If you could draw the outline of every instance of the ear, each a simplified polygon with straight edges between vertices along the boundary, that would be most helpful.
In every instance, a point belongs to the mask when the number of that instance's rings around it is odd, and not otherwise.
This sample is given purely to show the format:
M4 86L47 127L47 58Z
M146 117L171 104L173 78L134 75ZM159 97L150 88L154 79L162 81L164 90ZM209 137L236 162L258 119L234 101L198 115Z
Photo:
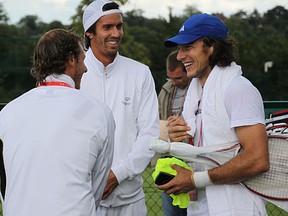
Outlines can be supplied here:
M210 48L209 46L209 56L213 56L212 55L214 52L214 48L213 44Z
M70 53L69 56L68 63L67 61L67 66L74 66L76 61L76 60L73 53Z
M86 32L85 35L90 39L94 38L93 37L92 33L88 32Z

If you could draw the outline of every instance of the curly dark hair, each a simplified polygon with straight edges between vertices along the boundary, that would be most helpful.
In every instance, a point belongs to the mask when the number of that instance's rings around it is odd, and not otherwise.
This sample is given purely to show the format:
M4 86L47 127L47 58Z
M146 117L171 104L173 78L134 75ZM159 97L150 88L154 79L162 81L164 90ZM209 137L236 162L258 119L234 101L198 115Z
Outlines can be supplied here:
M32 68L30 73L36 80L37 84L43 83L48 75L55 74L64 74L66 69L66 64L72 56L77 59L80 55L81 49L80 45L81 41L80 37L66 30L62 29L53 29L44 34L39 40L35 48L34 53L32 57Z
M228 37L224 39L218 38L207 37L203 37L200 39L204 42L204 46L210 47L212 46L214 47L214 51L212 55L211 55L209 59L210 61L210 66L212 66L212 68L216 65L220 67L223 67L230 66L232 62L236 60L238 52L236 40L233 38L228 36Z

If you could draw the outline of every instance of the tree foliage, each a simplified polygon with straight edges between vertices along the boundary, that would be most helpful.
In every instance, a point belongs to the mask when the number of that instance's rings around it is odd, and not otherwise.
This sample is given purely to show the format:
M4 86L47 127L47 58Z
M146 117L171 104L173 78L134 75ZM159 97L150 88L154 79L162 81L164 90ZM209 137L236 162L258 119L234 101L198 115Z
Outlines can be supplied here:
M9 19L5 10L2 3L0 1L0 24L7 24L7 23Z
M243 70L243 75L249 79L260 91L264 100L287 100L286 91L288 84L288 75L288 62L287 60L288 52L288 11L283 6L277 6L262 14L255 10L251 13L241 10L227 18L221 13L213 14L223 20L229 28L230 35L237 39L239 47L239 56L236 62L241 65ZM39 17L31 15L23 17L16 25L7 25L9 19L1 2L0 5L0 102L7 102L11 100L34 86L34 81L29 74L31 66L31 58L36 42L42 33L54 28L64 28L69 29L83 37L84 31L82 25L82 17L84 9L92 0L82 0L79 4L74 15L71 24L65 26L61 22L56 20L50 23L45 23L41 21ZM167 54L177 48L165 48L163 44L164 40L177 34L183 22L192 15L198 13L202 13L197 8L188 5L181 15L177 16L173 14L173 7L169 8L168 19L161 17L150 19L143 16L143 10L137 9L126 12L123 17L124 23L124 36L121 47L119 52L124 55L130 57L146 64L150 67L156 84L157 91L159 91L162 85L166 80L165 62ZM268 73L264 73L264 64L268 61L273 61L273 66L268 69ZM127 0L116 1L121 5L125 4Z

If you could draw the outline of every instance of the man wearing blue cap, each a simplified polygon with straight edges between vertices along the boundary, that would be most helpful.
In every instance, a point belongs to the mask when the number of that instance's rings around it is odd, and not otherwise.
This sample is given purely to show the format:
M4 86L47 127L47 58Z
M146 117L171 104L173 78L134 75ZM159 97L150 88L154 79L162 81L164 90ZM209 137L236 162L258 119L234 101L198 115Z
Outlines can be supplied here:
M196 164L193 172L176 165L172 166L177 170L177 176L167 184L157 187L169 194L179 194L198 189L198 201L188 207L188 215L207 216L253 216L266 215L265 204L261 198L247 190L238 183L244 180L255 176L268 170L269 166L268 146L265 125L265 118L262 98L258 91L242 74L241 67L234 63L236 50L235 41L228 34L228 28L221 20L214 16L207 14L196 14L185 21L178 34L164 42L165 47L178 46L179 50L177 59L185 65L188 77L193 78L188 91L185 101L183 113L184 120L180 118L174 118L169 120L169 136L172 141L181 141L192 136L194 140L194 145L200 147L214 146L225 143L235 144L240 143L242 148L241 153L223 165L212 169L204 165Z

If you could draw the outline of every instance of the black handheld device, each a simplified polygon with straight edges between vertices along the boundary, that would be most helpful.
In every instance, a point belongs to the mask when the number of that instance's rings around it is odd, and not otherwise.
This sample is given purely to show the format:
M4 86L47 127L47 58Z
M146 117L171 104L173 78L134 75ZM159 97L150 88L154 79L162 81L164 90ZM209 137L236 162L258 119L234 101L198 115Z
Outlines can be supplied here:
M155 184L160 185L166 184L167 183L172 180L175 176L174 175L163 172L159 172L159 173L156 178L155 180Z

